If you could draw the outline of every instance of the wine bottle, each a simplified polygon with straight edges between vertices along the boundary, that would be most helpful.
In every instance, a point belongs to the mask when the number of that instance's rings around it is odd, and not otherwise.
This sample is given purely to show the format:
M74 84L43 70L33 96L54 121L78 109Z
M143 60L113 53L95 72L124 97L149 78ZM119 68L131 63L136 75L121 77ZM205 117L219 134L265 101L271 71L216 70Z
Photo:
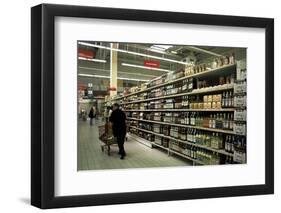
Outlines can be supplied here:
M224 109L225 105L225 92L223 92L222 95L222 104L221 104Z
M226 136L225 145L225 151L229 152L229 136Z
M216 114L214 114L213 119L213 121L212 128L216 128L216 121L217 117L216 119Z
M209 121L209 128L212 128L213 124L213 118L211 113Z
M223 116L223 126L222 124L223 129L228 129L226 128L227 124L226 113L224 113Z
M229 92L226 92L225 99L225 107L229 107Z
M230 140L229 145L230 148L229 149L232 154L234 151L234 142L235 138L233 135Z
M233 119L233 115L231 112L229 123L229 129L233 130L233 123L234 123Z
M197 147L194 147L193 158L196 159L197 159Z
M230 124L230 113L227 113L226 124L226 129L230 129L230 126L229 128Z
M229 97L229 107L233 107L233 93L231 90Z

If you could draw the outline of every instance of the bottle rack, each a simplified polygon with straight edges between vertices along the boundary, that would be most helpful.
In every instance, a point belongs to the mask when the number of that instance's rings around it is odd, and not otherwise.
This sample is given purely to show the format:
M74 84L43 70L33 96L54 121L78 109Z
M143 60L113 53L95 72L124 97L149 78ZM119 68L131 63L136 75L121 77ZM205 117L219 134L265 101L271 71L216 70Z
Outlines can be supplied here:
M173 79L168 81L162 77L158 78L154 83L156 85L137 88L135 92L122 96L116 97L108 101L108 103L119 103L127 114L127 121L130 123L129 130L134 136L141 135L143 140L144 133L149 134L151 147L158 147L167 151L168 155L175 154L192 161L194 165L200 165L209 164L203 159L208 158L214 164L218 164L221 159L225 164L234 163L246 163L246 65L245 61L237 61L237 63L226 65L213 69ZM222 144L215 148L208 145L193 142L184 138L185 140L170 136L172 128L194 129L195 131L199 131L203 138L213 134L211 137L220 138ZM190 113L200 116L200 112L204 115L211 115L211 118L199 117L205 126L199 126L175 122L181 113ZM207 77L214 78L220 76L224 76L232 74L237 77L233 80L226 82L220 80L220 84L201 88L194 88L193 84L206 83L201 80ZM206 127L206 122L212 120L212 114L215 122L228 122L228 125L232 124L232 129L214 128ZM225 113L231 114L232 119L226 118ZM188 97L197 97L197 100L188 100ZM223 99L228 100L228 104L222 104ZM153 141L155 136L159 139L157 143ZM236 137L235 140L229 141L231 137ZM204 155L204 151L212 153ZM191 151L185 147L190 146ZM187 97L186 104L183 100ZM151 117L146 118L147 114ZM151 129L146 130L147 126ZM217 100L213 101L215 96ZM174 116L173 120L170 116ZM218 119L214 119L217 115ZM161 144L159 141L161 137Z

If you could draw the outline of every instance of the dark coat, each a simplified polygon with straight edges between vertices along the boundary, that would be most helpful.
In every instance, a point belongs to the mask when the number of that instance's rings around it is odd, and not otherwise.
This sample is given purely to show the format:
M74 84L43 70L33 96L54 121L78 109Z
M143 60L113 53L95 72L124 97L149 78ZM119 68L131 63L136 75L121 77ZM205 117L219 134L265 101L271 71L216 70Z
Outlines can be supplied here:
M91 109L88 116L90 117L88 118L94 118L94 112L92 107Z
M126 117L125 113L121 110L119 109L115 109L111 114L109 121L112 122L112 126L113 134L114 136L118 136L126 134Z

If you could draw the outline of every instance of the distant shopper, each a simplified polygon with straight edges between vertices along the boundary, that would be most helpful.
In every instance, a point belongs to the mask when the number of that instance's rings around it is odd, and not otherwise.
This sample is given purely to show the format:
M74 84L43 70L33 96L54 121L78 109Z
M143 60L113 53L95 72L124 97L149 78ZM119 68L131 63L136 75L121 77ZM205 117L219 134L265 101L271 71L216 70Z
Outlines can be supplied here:
M107 106L104 112L104 117L106 122L110 121L109 120L110 115L109 114L110 108L111 107Z
M93 108L93 113L95 119L96 117L97 111L95 106L91 107Z
M94 107L95 106L91 107L88 117L90 118L90 124L92 127L93 123L93 120L95 116L95 108Z
M109 118L111 116L113 109L113 107L111 105L109 108L109 113L108 111Z
M113 134L117 141L119 149L119 154L122 156L119 158L123 160L126 155L124 147L124 143L126 134L126 117L125 113L121 110L120 111L119 106L116 102L113 106L113 110L110 117L109 116L109 121L112 122L112 126Z

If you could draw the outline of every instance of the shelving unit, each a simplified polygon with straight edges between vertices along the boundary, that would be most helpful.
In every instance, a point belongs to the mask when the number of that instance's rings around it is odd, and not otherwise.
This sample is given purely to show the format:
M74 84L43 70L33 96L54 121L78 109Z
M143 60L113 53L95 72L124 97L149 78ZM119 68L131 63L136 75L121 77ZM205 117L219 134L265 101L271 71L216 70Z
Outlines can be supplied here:
M243 79L237 78L237 70L247 69L238 61L238 63L226 65L213 69L207 70L197 73L191 74L171 80L166 81L163 76L156 78L163 80L159 84L141 89L126 95L113 98L107 103L119 103L127 114L128 112L127 120L134 123L129 124L129 129L135 129L137 134L140 132L149 134L160 137L169 141L167 147L161 145L152 141L148 141L152 146L160 148L167 151L168 155L173 154L180 156L191 161L197 165L204 165L204 162L175 150L170 147L170 142L176 142L180 144L187 145L192 148L201 149L207 152L216 153L214 159L218 155L224 159L229 158L233 160L241 157L241 164L246 162L243 158L244 146L246 146L246 133L245 122L240 118L244 112L239 112L243 109L246 113L246 104L243 106L243 99L246 95L246 91L243 91L243 85L246 81L246 78ZM219 116L220 121L228 119L228 125L233 124L232 128L216 127L218 125L206 127L206 125L190 125L189 123L175 122L168 122L163 119L154 119L150 115L149 119L143 119L139 114L146 114L153 113L162 118L167 116L167 113L196 113L194 117L205 116L209 122L212 118L212 114L214 117L213 121L217 122L215 116ZM213 148L214 146L207 146L187 140L183 140L170 136L170 127L175 127L186 129L191 129L195 131L200 131L192 134L212 135L210 137L215 137L217 141L217 148ZM222 75L225 79L229 76L229 80L215 85L199 88L193 86L193 80L197 86L201 80L207 77L211 79L221 78ZM188 108L184 105L178 105L181 107L175 107L176 99L184 101L183 97L195 97L197 106L191 107L188 98ZM144 125L151 125L148 129L152 129L153 125L159 125L164 129L167 125L169 134L165 134L141 128ZM181 89L177 92L167 92L169 85L173 89L177 89L187 85L187 81L192 81L192 86L191 90ZM229 94L227 101L228 105L222 107L225 94ZM241 142L238 149L233 143L238 141ZM173 107L163 107L166 103L173 104ZM213 105L211 108L205 107L204 103ZM233 119L235 112L240 120ZM230 81L230 76L235 75L235 79ZM230 94L234 102L230 105ZM218 94L221 99L214 101ZM238 137L237 141L234 141L233 137ZM150 98L147 94L153 92ZM191 119L191 115L188 114L188 119ZM205 96L207 96L207 102L205 102ZM221 145L225 143L231 144L229 145ZM208 97L208 96L211 96L211 102ZM157 93L158 89L162 92ZM243 142L239 141L241 137ZM174 103L168 102L172 100ZM156 108L155 104L159 104Z
M236 110L233 108L227 108L223 109L146 109L140 110L142 109L128 110L123 110L126 112L233 112Z
M147 122L159 124L175 126L180 127L188 128L192 128L200 130L204 130L209 131L222 133L229 134L234 134L236 133L232 131L219 129L211 128L202 127L189 125L182 124L178 124L172 123L164 122L149 120L139 119L127 117L128 120L133 120Z
M217 74L217 73L222 71L222 72L228 69L235 68L236 66L236 64L229 64L231 65L227 65L217 68L202 72L193 74L191 75L185 76L181 78L180 78L170 81L157 85L129 94L121 97L116 97L109 101L114 102L131 96L140 94L141 93L147 92L151 90L159 88L165 86L185 80L189 78L197 77L201 77L205 75L208 75Z
M216 152L218 153L232 157L233 157L233 154L225 151L221 149L222 150L216 149L199 144L194 143L187 141L182 140L168 136L162 134L156 133L152 131L147 130L135 127L131 127L129 128L134 128L138 130L142 131L159 136L165 138L175 141L177 141L181 143L184 143L194 146L209 150L210 151ZM168 149L165 147L161 146L159 147L163 148ZM154 144L156 143L151 143Z
M165 147L156 143L152 142L151 143L152 147L154 146L155 148L155 146L164 150L167 151L168 156L172 154L170 153L175 154L181 157L182 157L191 161L195 164L202 165L204 165L204 163L200 161L183 154L174 150L169 148L170 147ZM136 129L146 132L154 134L168 139L170 139L172 138L161 134L158 134L147 130L139 129L141 128L136 128ZM134 135L133 138L134 136L136 140L140 139L145 140L139 137ZM177 139L172 139L175 140ZM187 143L189 142L184 142ZM134 126L133 128L135 128ZM189 144L191 144L190 142ZM200 147L199 145L198 147ZM218 151L220 151L219 149Z
M153 101L163 99L173 98L183 96L190 95L194 95L198 94L207 93L205 94L212 92L218 92L226 90L233 89L233 85L225 85L219 88L206 90L200 90L192 92L180 93L171 95L161 96L153 98L146 99L142 100L132 101L130 102L120 103L120 105L134 104L137 103ZM115 98L113 101L116 100Z

